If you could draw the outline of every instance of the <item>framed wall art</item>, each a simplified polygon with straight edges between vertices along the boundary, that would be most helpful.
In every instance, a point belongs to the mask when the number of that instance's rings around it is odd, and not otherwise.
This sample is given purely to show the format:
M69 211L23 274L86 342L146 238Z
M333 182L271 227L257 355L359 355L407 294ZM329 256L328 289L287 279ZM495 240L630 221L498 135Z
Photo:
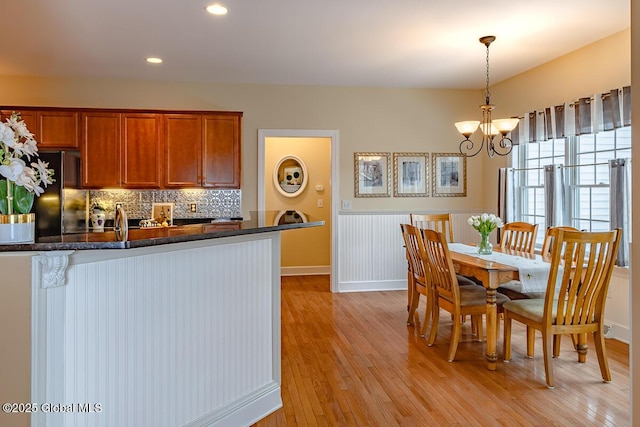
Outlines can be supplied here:
M394 189L393 193L394 197L427 197L429 192L428 181L428 157L428 153L393 153L393 160L394 182Z
M355 180L354 197L390 197L391 163L391 157L390 153L363 152L356 152L354 155L354 166Z
M466 180L466 156L459 153L432 153L432 175L433 197L465 197L467 185Z
M173 225L173 213L174 203L152 203L152 215L151 219L155 220L160 226L165 223L169 226Z

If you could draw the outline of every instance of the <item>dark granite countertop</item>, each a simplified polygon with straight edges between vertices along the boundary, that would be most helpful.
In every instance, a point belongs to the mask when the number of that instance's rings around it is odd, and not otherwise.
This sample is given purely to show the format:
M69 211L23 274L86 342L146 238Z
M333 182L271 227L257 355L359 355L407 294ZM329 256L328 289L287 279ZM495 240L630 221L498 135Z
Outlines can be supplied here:
M287 223L282 220L274 225L274 220L283 217L282 211L269 211L264 213L252 212L250 220L220 219L197 224L189 224L177 226L148 228L129 228L127 241L117 241L113 229L106 228L104 232L94 232L71 234L38 238L33 244L0 245L0 252L76 250L121 249L147 247L175 243L245 235L302 228L315 227L324 225L324 221L316 221L305 216L306 222L297 222ZM263 219L259 225L259 218Z

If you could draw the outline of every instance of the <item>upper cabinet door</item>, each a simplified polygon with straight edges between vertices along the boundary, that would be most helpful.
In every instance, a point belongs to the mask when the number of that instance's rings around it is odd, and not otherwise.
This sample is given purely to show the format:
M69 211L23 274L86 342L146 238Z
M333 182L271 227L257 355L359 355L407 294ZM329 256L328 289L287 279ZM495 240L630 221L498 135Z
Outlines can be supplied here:
M120 132L121 126L119 113L99 112L87 112L81 114L82 134L82 168L83 186L89 188L119 187L121 183L120 166L121 162L120 151Z
M241 165L240 150L240 117L236 115L204 115L203 120L204 127L203 178L202 186L220 188L240 188Z
M29 131L33 134L35 139L39 143L40 139L37 130L37 117L36 111L30 110L21 110L16 112L20 114L21 121L23 120ZM0 110L1 121L4 123L9 117L10 119L14 110Z
M202 175L202 137L203 133L201 116L194 114L164 114L164 147L165 151L164 186L169 187L201 187Z
M122 113L122 153L123 157L122 172L122 182L125 187L134 188L160 188L162 179L162 160L161 121L162 115L145 113Z
M25 123L30 132L34 134L39 150L56 150L71 149L78 150L80 143L80 115L77 111L20 109L21 110L15 111L20 113L21 118ZM12 110L3 110L0 112L3 122L12 115Z
M37 111L37 123L38 145L43 148L62 149L78 149L80 137L79 113L74 111L57 111Z

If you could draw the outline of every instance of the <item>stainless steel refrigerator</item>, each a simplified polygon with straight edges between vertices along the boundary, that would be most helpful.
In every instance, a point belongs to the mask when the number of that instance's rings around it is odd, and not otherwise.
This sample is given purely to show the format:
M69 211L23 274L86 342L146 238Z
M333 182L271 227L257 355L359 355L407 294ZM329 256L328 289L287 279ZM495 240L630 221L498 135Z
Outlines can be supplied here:
M39 151L39 158L43 161L49 163L49 168L53 169L55 182L47 187L41 196L35 198L33 210L36 214L36 237L53 236L87 231L87 208L88 190L81 190L81 172L80 153L76 151Z

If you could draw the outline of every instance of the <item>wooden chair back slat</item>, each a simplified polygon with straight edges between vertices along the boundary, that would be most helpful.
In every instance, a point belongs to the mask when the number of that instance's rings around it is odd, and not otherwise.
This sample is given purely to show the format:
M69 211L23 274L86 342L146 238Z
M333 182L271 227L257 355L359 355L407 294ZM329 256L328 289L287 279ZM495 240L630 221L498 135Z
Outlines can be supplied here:
M505 224L502 231L502 235L500 245L502 249L510 249L525 252L532 254L534 253L538 224L532 224L524 222L513 222Z
M541 253L544 256L550 256L551 248L553 239L550 233L551 229L561 229L567 231L582 231L574 227L566 226L556 226L554 227L548 227L545 231L545 235L543 241Z
M452 224L452 218L450 213L446 213L442 214L410 214L411 225L415 226L421 229L430 229L445 234L446 238L449 243L454 242L454 236Z

